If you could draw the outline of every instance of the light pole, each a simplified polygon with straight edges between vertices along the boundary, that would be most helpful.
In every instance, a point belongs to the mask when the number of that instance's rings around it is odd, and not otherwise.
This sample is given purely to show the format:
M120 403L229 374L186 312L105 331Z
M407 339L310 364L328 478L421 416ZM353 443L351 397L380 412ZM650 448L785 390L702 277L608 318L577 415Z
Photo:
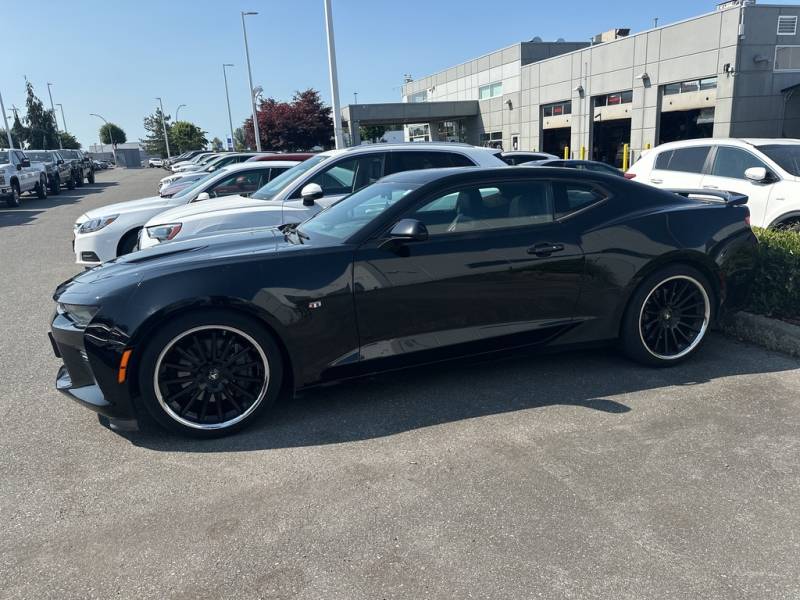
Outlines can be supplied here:
M51 90L52 83L48 82L47 85L49 97L51 103L51 107L53 115L55 127L58 139L59 145L59 149L63 149L61 138L57 123L57 118L54 105Z
M354 92L354 104L357 104L358 102L357 100L358 96L358 92Z
M14 147L13 141L8 124L7 116L2 98L2 94L0 92L0 110L2 110L3 118L9 146L10 149L13 149Z
M167 153L167 158L170 159L171 157L169 142L168 137L167 130L165 122L164 115L163 105L161 97L155 97L159 102L161 113L161 117L163 130L165 138L165 142Z
M339 100L338 79L335 51L335 45L331 6L331 0L323 0L325 13L325 18L327 34L328 56L332 103L332 107L334 126L335 147L338 149L344 146Z
M65 134L68 130L65 119L64 113L63 104L57 103L56 105L60 107L60 109L62 116L62 120L64 127Z
M261 148L260 136L257 119L256 101L252 77L246 28L245 21L245 16L257 15L259 12L249 11L242 11L241 15L248 72L249 84L249 92L252 108L253 124L256 146L256 150L260 152Z
M100 115L95 113L90 113L90 116L94 116L99 118L106 124L108 132L112 147L112 154L115 159L115 143L113 139L113 134L112 129L110 125L106 119ZM103 144L102 139L100 139L101 145L101 152Z
M227 63L222 64L223 70L227 106L231 139L231 150L235 150L234 131L232 121L227 77L226 71L226 67L233 67L235 64Z
M184 104L180 104L177 108L175 114L175 122L179 121L178 120L178 116L179 112L182 107L186 107L188 106Z

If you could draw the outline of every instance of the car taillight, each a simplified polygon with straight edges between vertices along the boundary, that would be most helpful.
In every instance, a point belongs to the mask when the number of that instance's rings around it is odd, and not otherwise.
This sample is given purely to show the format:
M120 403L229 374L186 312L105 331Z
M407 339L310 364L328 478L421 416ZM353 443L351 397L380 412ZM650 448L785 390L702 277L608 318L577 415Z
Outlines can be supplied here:
M636 175L635 173L627 172L623 174L626 179L633 179L637 176Z
M751 226L751 218L749 214L745 217L745 222L748 227Z

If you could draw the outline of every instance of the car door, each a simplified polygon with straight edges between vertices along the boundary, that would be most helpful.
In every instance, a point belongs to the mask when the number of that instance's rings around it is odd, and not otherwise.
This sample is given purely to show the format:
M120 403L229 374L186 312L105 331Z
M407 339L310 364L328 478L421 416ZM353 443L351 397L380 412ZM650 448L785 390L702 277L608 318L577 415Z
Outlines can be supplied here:
M709 173L703 177L702 188L707 189L729 191L741 193L748 196L747 204L750 211L753 225L763 226L771 191L775 188L775 183L779 180L774 175L774 170L752 153L742 148L732 146L718 145L714 150ZM763 167L773 176L764 182L754 182L747 179L744 174L747 169L753 167Z
M24 166L24 161L28 159L22 151L15 151L16 159L19 166L18 177L20 181L20 188L22 192L29 190L34 184L34 175L35 167L31 164L28 166Z
M432 194L401 217L415 219L427 226L428 240L386 247L380 234L357 249L354 261L355 302L361 342L361 355L364 360L394 358L426 360L432 350L456 354L485 351L489 348L539 342L570 319L579 292L581 249L563 237L563 231L553 220L553 197L549 183L535 184L501 180L460 186ZM530 253L528 249L544 243L564 245L564 251L548 253L539 245L540 256Z
M699 189L701 184L711 146L702 146L690 146L662 151L656 156L653 169L645 182L661 188L680 189Z

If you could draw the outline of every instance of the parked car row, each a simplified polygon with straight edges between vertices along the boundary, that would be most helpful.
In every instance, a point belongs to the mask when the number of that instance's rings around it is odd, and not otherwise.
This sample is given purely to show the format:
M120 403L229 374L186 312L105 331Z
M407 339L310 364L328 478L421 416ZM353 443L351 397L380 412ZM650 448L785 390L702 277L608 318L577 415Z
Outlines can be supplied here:
M16 207L20 205L23 193L35 194L39 198L47 198L48 192L55 195L60 193L62 188L73 189L84 185L84 181L94 184L95 178L95 167L93 161L80 150L29 150L7 149L0 151L0 197L4 198L8 207Z
M271 159L223 165L176 193L103 207L83 215L75 224L76 262L95 267L59 286L54 295L58 309L50 327L54 350L64 363L57 376L57 389L99 413L113 428L135 428L144 411L172 431L204 437L227 434L246 426L267 410L280 394L377 371L502 350L618 343L634 360L653 366L672 365L696 353L717 316L742 304L753 270L755 244L746 195L718 190L661 190L588 162L543 158L544 165L509 166L496 150L455 143L373 145L323 152L301 160Z

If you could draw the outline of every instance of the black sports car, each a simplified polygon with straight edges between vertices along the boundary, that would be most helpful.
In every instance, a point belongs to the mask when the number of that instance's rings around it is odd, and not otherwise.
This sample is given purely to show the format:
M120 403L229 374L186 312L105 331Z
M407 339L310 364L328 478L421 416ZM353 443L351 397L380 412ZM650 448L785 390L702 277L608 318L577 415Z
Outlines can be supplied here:
M674 364L696 352L717 314L742 302L751 278L755 242L744 197L722 194L701 201L604 174L563 169L511 167L496 169L461 168L408 172L389 176L343 200L303 224L276 229L257 229L195 238L128 255L65 281L53 295L59 306L51 324L54 349L64 362L57 376L57 388L92 409L119 428L134 427L144 410L169 429L201 436L219 435L241 428L263 413L283 390L289 391L372 372L461 356L522 347L558 347L617 342L631 358L653 366Z

